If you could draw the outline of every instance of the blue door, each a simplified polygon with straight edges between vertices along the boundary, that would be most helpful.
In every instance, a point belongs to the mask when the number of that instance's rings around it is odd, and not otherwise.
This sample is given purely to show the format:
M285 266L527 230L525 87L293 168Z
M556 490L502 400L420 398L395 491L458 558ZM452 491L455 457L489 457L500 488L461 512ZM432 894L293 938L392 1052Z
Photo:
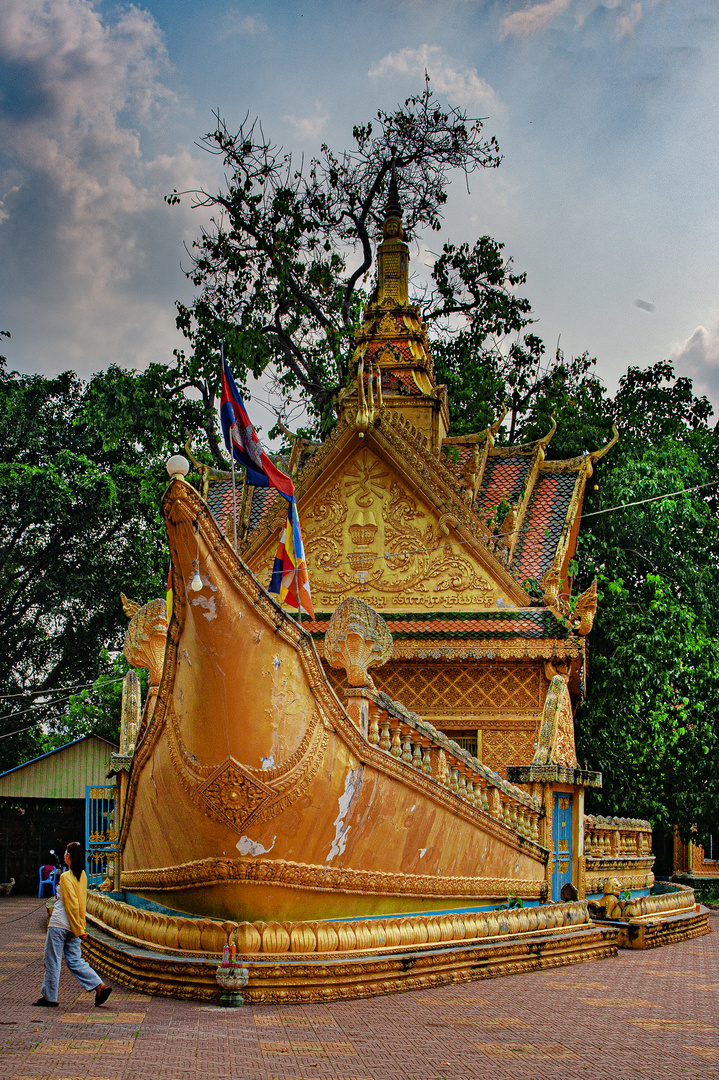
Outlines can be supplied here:
M572 853L572 802L573 798L572 794L554 793L553 832L554 867L552 879L552 900L558 902L561 898L561 890L563 885L571 881Z

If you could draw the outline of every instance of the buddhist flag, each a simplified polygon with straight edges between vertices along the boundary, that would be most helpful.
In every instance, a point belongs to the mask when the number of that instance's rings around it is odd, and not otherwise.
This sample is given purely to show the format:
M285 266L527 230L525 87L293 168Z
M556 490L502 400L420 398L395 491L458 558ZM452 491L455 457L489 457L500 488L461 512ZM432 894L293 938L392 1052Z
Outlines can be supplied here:
M220 411L220 416L225 444L228 451L247 471L247 480L250 485L264 487L274 487L288 500L294 498L294 486L292 480L277 468L266 453L249 418L242 399L235 385L227 360L222 356L222 381Z
M308 613L314 619L309 580L303 544L294 496L289 503L287 521L277 549L269 591L278 594L280 601Z
M296 504L294 485L291 479L277 468L266 453L249 418L243 401L235 385L227 360L222 356L222 383L220 415L225 444L228 451L246 469L248 485L275 488L288 502L287 522L277 550L269 591L278 595L280 601L307 613L314 619L308 574Z

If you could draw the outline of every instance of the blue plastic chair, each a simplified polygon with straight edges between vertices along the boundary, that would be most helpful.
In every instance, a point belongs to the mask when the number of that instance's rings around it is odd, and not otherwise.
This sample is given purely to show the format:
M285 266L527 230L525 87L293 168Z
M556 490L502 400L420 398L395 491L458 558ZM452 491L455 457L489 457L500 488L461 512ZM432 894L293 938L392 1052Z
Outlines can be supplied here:
M39 886L38 899L46 895L54 898L56 894L57 881L59 874L59 870L49 864L47 864L39 868ZM51 893L46 894L42 891L48 887ZM43 872L50 870L46 877L43 876Z

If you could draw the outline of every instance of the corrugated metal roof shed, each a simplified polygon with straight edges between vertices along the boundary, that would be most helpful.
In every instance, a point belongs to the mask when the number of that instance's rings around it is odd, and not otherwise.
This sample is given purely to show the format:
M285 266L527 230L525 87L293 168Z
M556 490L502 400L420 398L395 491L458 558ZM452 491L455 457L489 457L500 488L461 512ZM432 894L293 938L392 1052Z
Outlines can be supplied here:
M87 735L21 765L0 775L0 797L31 798L84 799L86 784L105 784L111 752L118 750L117 746L96 735Z

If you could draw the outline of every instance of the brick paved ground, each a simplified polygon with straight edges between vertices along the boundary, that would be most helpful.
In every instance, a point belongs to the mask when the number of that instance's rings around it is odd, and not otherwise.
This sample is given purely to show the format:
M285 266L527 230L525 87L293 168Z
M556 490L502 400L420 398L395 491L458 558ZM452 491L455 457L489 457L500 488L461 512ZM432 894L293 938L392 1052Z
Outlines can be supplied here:
M57 1010L38 1010L29 1004L39 993L42 975L43 913L36 899L0 897L0 1068L1 1080L206 1080L293 1080L308 1077L351 1080L442 1080L555 1080L681 1077L691 1080L719 1077L719 915L711 916L713 935L650 952L620 952L618 958L537 973L485 980L458 987L394 995L345 1004L224 1009L117 990L100 1010L64 970Z

